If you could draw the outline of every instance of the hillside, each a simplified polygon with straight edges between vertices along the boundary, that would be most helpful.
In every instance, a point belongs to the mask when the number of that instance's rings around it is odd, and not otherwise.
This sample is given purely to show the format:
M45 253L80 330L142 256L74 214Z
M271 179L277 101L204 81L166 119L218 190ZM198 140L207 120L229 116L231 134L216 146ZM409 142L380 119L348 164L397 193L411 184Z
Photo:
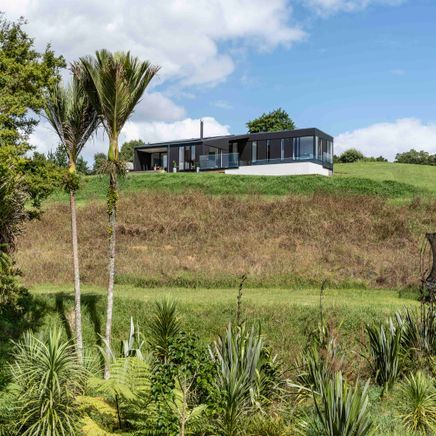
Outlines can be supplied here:
M330 178L319 176L268 177L262 176L232 176L215 173L179 173L175 174L145 173L130 173L120 181L120 188L122 192L137 192L152 191L180 193L193 190L212 195L268 195L272 196L294 194L310 195L318 192L337 195L373 195L390 198L401 199L408 199L417 196L436 196L436 167L385 163L357 163L355 164L338 164L335 168L335 175ZM84 178L82 189L78 192L77 197L80 202L105 198L107 183L105 176L92 176ZM63 193L57 193L51 198L55 201L67 201L67 196Z
M382 162L358 162L350 164L335 164L335 177L347 177L367 178L377 182L390 181L404 183L430 191L436 195L436 166L405 164Z

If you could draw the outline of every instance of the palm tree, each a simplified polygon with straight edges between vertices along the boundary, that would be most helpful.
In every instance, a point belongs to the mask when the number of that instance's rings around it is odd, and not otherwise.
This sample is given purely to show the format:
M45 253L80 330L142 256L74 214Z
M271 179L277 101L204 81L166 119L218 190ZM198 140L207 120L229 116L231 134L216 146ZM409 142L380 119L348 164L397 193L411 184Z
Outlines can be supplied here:
M47 119L57 134L68 156L68 169L69 175L67 179L66 188L70 193L71 225L74 280L75 300L75 328L78 359L83 360L83 346L81 320L80 293L80 277L78 247L77 224L76 214L75 193L77 189L77 180L76 169L77 159L84 146L99 125L99 117L84 91L82 86L77 77L73 77L72 83L65 87L58 85L48 91L46 96L44 110Z
M107 300L107 313L105 333L106 345L109 353L110 346L112 323L113 297L115 269L115 257L116 237L115 233L117 204L118 200L118 189L117 182L118 176L124 169L124 163L120 161L118 142L120 133L125 123L133 112L135 107L140 100L146 88L160 68L151 64L147 61L142 61L135 57L131 56L130 52L120 52L112 53L106 50L96 51L95 57L89 57L81 58L75 73L84 78L85 88L93 105L102 118L102 122L109 139L108 160L105 168L109 175L109 185L107 197L107 209L110 233L109 244L109 274ZM109 365L105 363L105 378L109 378Z

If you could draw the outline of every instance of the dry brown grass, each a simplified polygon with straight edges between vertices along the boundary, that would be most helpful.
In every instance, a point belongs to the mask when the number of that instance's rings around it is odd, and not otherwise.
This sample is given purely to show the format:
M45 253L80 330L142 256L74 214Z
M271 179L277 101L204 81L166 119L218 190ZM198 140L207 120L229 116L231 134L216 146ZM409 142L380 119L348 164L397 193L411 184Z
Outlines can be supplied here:
M320 195L309 197L289 196L273 200L260 197L214 197L195 192L183 194L138 193L122 199L119 206L117 272L120 280L149 284L192 284L196 282L201 286L220 286L237 283L237 276L247 272L251 285L286 285L317 282L326 277L338 284L360 282L371 287L401 287L417 283L419 276L419 249L423 233L436 228L436 202L419 202L398 206L373 197ZM28 223L19 242L17 259L26 283L65 283L71 280L69 209L67 204L51 205L40 221ZM95 202L80 208L78 215L82 277L84 282L104 285L106 281L107 224L104 204Z

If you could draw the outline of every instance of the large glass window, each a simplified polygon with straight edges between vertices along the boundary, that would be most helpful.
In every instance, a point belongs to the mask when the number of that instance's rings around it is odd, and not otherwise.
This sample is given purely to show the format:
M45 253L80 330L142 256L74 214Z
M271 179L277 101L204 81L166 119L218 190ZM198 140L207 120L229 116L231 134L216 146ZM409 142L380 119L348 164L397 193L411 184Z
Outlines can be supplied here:
M257 161L257 141L253 141L252 144L252 161L253 163Z
M266 142L266 156L268 162L271 158L271 142L272 141L268 140Z
M313 159L314 149L314 139L311 135L310 137L301 137L300 140L300 146L299 155L301 160L309 159Z
M284 143L284 139L281 139L280 142L280 158L283 162L284 159L285 153Z
M182 171L183 171L185 166L184 165L184 148L185 147L181 146L179 148L179 170Z

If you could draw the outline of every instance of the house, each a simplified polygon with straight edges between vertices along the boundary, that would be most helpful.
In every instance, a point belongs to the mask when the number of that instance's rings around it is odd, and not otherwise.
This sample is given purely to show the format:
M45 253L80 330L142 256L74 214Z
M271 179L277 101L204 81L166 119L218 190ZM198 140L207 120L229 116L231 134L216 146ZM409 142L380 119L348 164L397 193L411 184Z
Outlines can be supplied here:
M287 131L208 137L203 137L201 125L199 138L172 141L139 146L134 149L134 171L146 171L156 169L162 169L167 170L175 167L177 171L195 171L197 167L202 171L220 171L229 174L264 175L286 175L309 174L332 175L333 169L333 137L315 128L302 129Z

